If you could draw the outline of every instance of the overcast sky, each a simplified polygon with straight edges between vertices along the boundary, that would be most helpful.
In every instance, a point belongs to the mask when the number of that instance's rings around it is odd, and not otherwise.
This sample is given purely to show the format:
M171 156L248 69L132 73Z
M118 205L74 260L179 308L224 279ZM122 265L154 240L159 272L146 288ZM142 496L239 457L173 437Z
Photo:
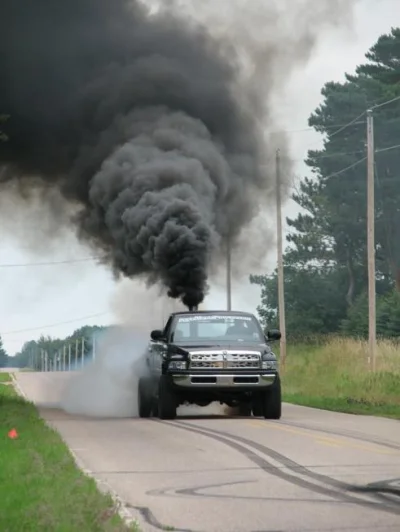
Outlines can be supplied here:
M79 246L72 234L61 241L60 246L49 250L39 256L32 256L14 236L15 232L11 223L1 230L0 263L0 332L5 347L9 354L15 354L27 340L39 337L41 333L56 336L65 336L84 324L108 324L125 315L136 317L138 312L145 316L150 305L139 291L126 282L117 287L109 271L90 262L86 262L41 266L22 266L25 263L68 260L88 257L93 253ZM352 72L358 63L363 62L365 53L381 34L389 31L400 15L400 2L396 0L362 0L356 9L353 36L339 30L322 38L307 67L293 76L285 91L280 94L278 101L281 127L290 131L291 155L296 161L295 174L305 174L306 168L302 162L309 148L319 148L321 142L319 134L308 130L307 120L310 114L321 101L320 91L324 83L331 80L342 81L345 72ZM233 304L236 309L255 311L259 300L259 291L245 280L233 283ZM207 307L225 307L226 300L223 290L214 287L206 302ZM266 242L265 270L270 271L275 267L276 250ZM289 202L284 209L285 216L297 213L295 207ZM20 223L29 224L29 215ZM147 299L154 298L154 292Z

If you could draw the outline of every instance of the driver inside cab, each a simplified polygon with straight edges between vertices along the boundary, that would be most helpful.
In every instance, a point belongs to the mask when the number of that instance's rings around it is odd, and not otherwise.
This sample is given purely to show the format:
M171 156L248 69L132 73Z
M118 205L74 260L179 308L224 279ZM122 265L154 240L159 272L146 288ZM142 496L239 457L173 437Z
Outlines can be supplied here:
M226 332L226 336L232 336L245 337L252 336L255 332L253 327L250 326L253 325L242 320L235 320L235 324L228 328Z

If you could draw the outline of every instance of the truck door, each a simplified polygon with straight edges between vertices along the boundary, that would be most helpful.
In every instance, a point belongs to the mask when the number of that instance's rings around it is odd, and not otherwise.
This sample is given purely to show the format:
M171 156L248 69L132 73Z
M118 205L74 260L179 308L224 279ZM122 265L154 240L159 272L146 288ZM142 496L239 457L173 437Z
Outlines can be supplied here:
M168 320L166 325L163 331L164 341L153 342L152 351L152 362L154 374L158 377L162 374L162 367L163 357L167 352L168 344L169 340L170 328L172 321L172 315Z

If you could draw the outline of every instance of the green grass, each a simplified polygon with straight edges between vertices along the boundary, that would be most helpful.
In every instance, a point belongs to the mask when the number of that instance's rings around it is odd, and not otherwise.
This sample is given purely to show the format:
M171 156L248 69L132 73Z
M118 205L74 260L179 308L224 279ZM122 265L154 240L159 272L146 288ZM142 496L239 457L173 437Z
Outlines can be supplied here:
M378 342L376 372L371 372L367 363L368 347L366 342L342 338L331 338L317 345L288 345L286 365L282 378L283 384L283 399L287 402L329 410L359 414L375 415L400 419L400 345L388 341Z
M0 384L0 532L41 532L45 530L57 532L124 532L130 530L139 530L136 524L127 527L117 513L111 496L100 492L93 479L82 473L76 465L71 454L56 431L48 427L39 416L35 406L19 397L11 386ZM18 431L19 438L13 440L8 437L8 431L14 428Z
M0 372L0 383L9 382L11 381L11 377L9 373L6 373Z

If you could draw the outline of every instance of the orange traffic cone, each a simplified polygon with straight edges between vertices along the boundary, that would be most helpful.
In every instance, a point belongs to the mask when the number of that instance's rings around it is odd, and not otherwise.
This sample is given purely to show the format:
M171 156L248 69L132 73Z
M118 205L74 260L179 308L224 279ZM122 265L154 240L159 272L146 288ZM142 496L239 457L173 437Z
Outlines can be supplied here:
M15 428L11 429L8 433L8 437L12 439L14 439L18 438L18 434Z

